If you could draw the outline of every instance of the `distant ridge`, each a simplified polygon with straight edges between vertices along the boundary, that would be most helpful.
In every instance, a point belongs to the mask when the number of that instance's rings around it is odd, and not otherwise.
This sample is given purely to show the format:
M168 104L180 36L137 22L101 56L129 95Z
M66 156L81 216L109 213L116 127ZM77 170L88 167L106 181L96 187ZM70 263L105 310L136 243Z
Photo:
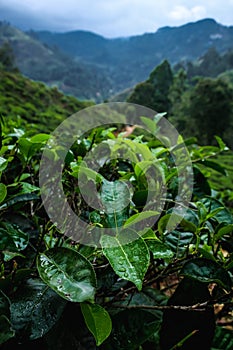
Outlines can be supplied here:
M209 48L213 46L221 53L233 48L233 27L221 25L211 18L201 20L176 27L165 26L159 29L154 33L147 33L126 38L107 39L97 34L78 30L66 33L34 32L34 35L41 41L49 45L55 45L68 54L78 58L84 61L107 67L119 91L137 83L145 79L153 68L163 60L166 59L173 64L183 60L194 60L204 54Z
M210 18L175 27L166 26L159 29L155 32L123 38L109 39L89 31L78 30L62 33L57 33L46 31L32 31L25 33L7 24L0 24L0 44L7 40L13 48L16 56L16 63L24 74L33 79L43 81L50 85L57 85L64 93L72 94L81 99L92 99L99 103L107 98L133 86L139 82L145 80L153 69L166 58L172 65L180 62L193 61L205 54L209 48L214 47L221 54L233 48L233 26L225 26Z

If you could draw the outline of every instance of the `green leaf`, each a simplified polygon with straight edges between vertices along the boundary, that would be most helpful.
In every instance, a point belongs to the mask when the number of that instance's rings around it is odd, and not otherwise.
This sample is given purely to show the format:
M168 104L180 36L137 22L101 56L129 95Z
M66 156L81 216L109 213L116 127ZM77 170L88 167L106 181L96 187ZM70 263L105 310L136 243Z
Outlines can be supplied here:
M27 194L22 194L18 195L4 203L4 204L0 206L0 210L3 209L4 209L17 204L22 202L26 202L36 200L40 199L39 198L39 196L35 194L31 193L25 193Z
M181 270L180 274L186 276L204 283L216 283L228 291L230 291L231 287L231 279L227 271L215 262L214 261L203 258L196 258L186 262Z
M48 141L50 137L50 135L49 134L41 133L39 134L37 134L30 138L30 141L33 143L43 143Z
M111 319L107 311L99 305L97 304L93 304L81 303L81 310L85 320L85 322L88 328L95 338L97 346L101 345L108 337L110 335L112 328L112 324Z
M20 187L18 194L26 194L30 193L31 195L31 193L37 191L37 193L40 189L40 188L29 183L25 182L21 182L19 183Z
M225 207L220 207L213 209L210 213L206 215L206 219L214 218L215 216L223 210L225 210Z
M106 235L101 237L101 244L103 248L103 252L109 261L116 274L122 278L130 281L134 283L139 290L141 290L144 277L149 265L150 255L146 244L143 239L139 237L137 233L133 230L125 229L120 232L116 237L108 236Z
M112 182L110 181L104 180L101 188L101 192L100 196L105 210L107 214L112 213L121 212L125 207L129 205L130 199L130 194L129 189L126 182L120 181L116 181Z
M124 226L125 228L131 226L132 224L132 226L142 221L147 220L145 223L144 228L146 225L147 222L148 224L148 226L151 227L151 220L152 218L152 223L157 221L157 219L160 214L159 212L155 211L143 211L143 212L132 215L129 219L128 218L124 224Z
M52 248L38 255L37 266L39 274L43 281L61 296L66 299L73 302L94 301L96 285L96 279L94 269L87 259L79 253L71 249L60 247L62 248Z
M9 261L18 256L24 258L25 258L25 256L17 252L10 252L12 251L3 250L2 252L4 255L4 261L7 261L5 262Z
M2 344L13 337L14 337L15 333L11 326L11 324L8 318L4 315L0 315L0 345Z
M181 232L177 230L173 230L172 232L166 234L164 237L165 244L174 252L177 258L179 258L183 257L186 252L188 252L189 245L193 242L194 238L194 234L190 232Z
M214 239L216 243L221 237L223 237L225 235L233 232L233 224L230 224L222 226L220 223L221 226L217 231L215 235L214 234Z
M23 156L25 160L29 160L37 151L40 147L37 143L34 143L25 138L21 137L18 142L18 145L19 149Z
M153 169L153 175L157 174L156 175L156 180L157 178L161 179L162 183L164 183L165 177L164 170L160 163L155 163L154 159L153 159L149 161L147 160L136 163L134 170L136 177L139 178L143 175L147 174L147 171L149 174L147 175L150 175L149 171L147 170L152 169Z
M229 149L220 137L215 135L215 139L217 140L220 150L223 151L229 150Z
M0 203L3 202L7 194L7 187L2 183L0 183Z
M83 166L77 166L74 162L74 165L70 167L73 171L71 173L72 176L79 179L83 177L84 176L86 176L87 180L92 180L96 183L101 183L103 180L104 179L102 175L95 171L90 168L86 167L82 165Z
M219 326L216 327L215 335L213 341L211 350L232 350L233 348L233 342L232 331L231 329L227 329Z
M0 158L0 172L1 172L6 169L8 162L5 158L1 157Z
M131 197L130 190L125 182L121 181L117 181L111 182L104 179L101 189L100 196L109 227L113 228L122 227L124 223L128 217L129 205Z
M223 223L224 222L228 224L232 224L233 222L233 217L231 213L226 209L223 203L219 201L214 198L210 197L206 197L199 200L199 202L202 202L205 206L208 213L210 213L214 211L215 209L220 208L222 209L214 215L214 219L219 223Z
M156 240L146 240L146 243L150 251L152 252L154 260L155 259L169 259L173 257L174 253L167 245L163 243Z
M195 210L194 210L190 208L185 208L185 210L182 216L183 216L184 220L186 220L186 222L190 222L194 224L197 227L199 224L199 219L196 208ZM172 208L167 211L168 214L173 213L179 215L180 215L180 209L178 208ZM196 203L195 204L196 206Z
M146 144L141 144L143 143L136 142L129 140L125 139L127 140L124 140L124 144L126 144L131 150L134 154L140 155L140 158L137 155L138 160L141 159L141 158L144 160L150 160L154 159L153 153L151 152L149 148ZM133 159L130 160L133 161Z
M150 119L146 117L142 117L140 118L142 121L146 126L149 131L154 135L158 128L155 121Z
M58 295L39 279L29 279L26 283L22 284L12 299L11 310L11 319L13 327L19 337L23 337L22 341L29 338L31 340L40 338L45 334L53 327L60 317L67 302L58 296Z
M202 165L203 165L212 169L226 176L227 176L227 172L225 168L218 163L213 161L207 160L202 160L197 163L200 163Z
M27 247L29 239L28 234L24 232L19 229L12 226L13 225L7 224L5 222L4 227L6 228L0 228L0 250L12 250L13 252L19 250L23 250Z
M162 217L159 221L158 224L158 228L159 232L162 236L163 233L169 232L174 230L178 225L182 227L185 231L196 232L197 227L196 226L194 223L185 219L181 216L175 213L171 213L173 214L167 214Z

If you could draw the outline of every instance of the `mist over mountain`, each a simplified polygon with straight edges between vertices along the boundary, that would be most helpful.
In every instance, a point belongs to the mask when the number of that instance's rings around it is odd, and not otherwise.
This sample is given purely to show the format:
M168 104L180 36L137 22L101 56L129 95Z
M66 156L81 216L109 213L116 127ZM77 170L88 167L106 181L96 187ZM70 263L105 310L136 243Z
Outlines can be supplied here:
M82 99L92 99L98 102L103 100L146 79L152 70L166 58L173 65L179 62L193 61L205 54L209 48L214 47L221 54L233 49L233 26L228 27L220 24L212 19L206 19L176 27L162 27L154 33L146 33L142 35L113 39L107 39L100 35L91 32L78 30L64 33L55 33L47 31L32 31L25 33L3 22L0 27L0 44L7 41L13 48L16 58L16 64L22 73L33 79L43 81L50 85L57 85L64 93L72 94Z
M109 73L113 79L119 90L132 86L136 83L145 79L154 67L166 58L172 64L186 60L194 60L204 54L209 48L213 46L221 53L233 47L233 27L224 26L211 19L205 19L178 27L164 27L153 33L147 33L143 35L114 39L108 39L90 32L76 31L65 33L53 33L46 31L38 32L34 33L37 38L48 45L55 45L68 54L81 60L101 65L107 68Z
M13 49L15 60L15 64L24 75L32 79L44 82L50 86L56 86L65 93L73 95L83 100L92 99L97 101L106 98L109 94L112 85L104 70L100 67L94 64L78 60L74 60L71 56L54 47L49 47L38 40L5 22L0 22L0 47L6 42Z

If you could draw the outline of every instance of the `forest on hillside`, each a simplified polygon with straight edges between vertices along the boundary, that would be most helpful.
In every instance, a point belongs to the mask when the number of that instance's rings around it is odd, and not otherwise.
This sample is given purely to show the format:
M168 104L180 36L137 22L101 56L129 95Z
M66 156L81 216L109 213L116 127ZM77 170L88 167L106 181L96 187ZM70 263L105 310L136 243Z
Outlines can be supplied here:
M163 350L182 349L229 350L233 348L233 288L232 284L233 262L233 180L232 154L233 102L232 55L230 51L222 55L211 49L197 62L182 62L173 67L166 59L157 65L146 80L118 96L122 103L106 102L100 105L63 94L56 87L50 88L39 82L33 81L22 75L16 65L13 51L7 44L0 47L0 345L3 350L28 349L53 350L113 350ZM68 220L71 212L83 222L82 229ZM65 123L76 111L81 118L70 124ZM94 126L94 118L106 121L102 125ZM137 124L132 121L137 114ZM59 168L60 175L53 171ZM58 127L57 134L51 133Z

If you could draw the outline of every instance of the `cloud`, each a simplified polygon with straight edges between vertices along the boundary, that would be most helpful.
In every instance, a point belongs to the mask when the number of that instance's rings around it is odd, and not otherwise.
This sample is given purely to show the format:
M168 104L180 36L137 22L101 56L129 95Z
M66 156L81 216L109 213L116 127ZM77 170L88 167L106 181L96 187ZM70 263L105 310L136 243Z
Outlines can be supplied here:
M149 0L70 0L63 1L52 0L0 0L0 20L6 20L24 30L32 29L37 30L66 31L79 29L93 31L108 37L126 36L140 34L147 32L155 32L158 28L169 25L181 25L191 21L195 21L207 17L215 18L219 22L223 24L233 24L232 13L232 8L233 0L226 0L223 5L223 0L205 0L204 5L195 0L165 0L161 1Z
M168 15L169 18L175 21L183 21L198 20L205 17L206 15L206 10L204 6L196 6L189 8L185 6L181 5L178 5L173 8L173 9Z

